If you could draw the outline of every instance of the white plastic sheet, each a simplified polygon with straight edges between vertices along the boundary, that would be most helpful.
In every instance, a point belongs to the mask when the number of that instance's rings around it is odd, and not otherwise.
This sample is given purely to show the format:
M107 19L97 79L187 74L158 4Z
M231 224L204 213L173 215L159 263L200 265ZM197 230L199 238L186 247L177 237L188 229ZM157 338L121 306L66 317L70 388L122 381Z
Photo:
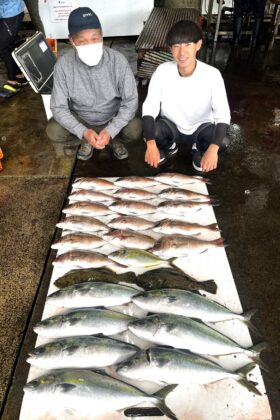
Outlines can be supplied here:
M233 380L224 380L204 386L190 384L186 385L179 385L166 399L166 403L177 416L179 420L223 420L232 419L257 420L262 419L267 420L271 419L271 411L259 367L255 367L249 378L255 382L262 396L255 395ZM218 287L216 295L208 294L210 298L220 303L236 313L242 313L242 309L225 250L224 248L216 248L200 254L178 259L176 264L188 274L201 281L215 278ZM36 398L26 394L23 399L20 420L102 420L120 420L127 419L123 412L106 412L101 416L94 416L94 406L90 415L75 413L46 404L40 404ZM212 327L228 336L246 349L253 345L247 327L237 319L225 322L217 323ZM205 225L216 223L214 209L210 206L197 211L188 212L187 217L183 216L172 217L177 219ZM231 371L235 371L251 361L247 356L240 354L219 357L218 364ZM157 391L159 386L149 383L133 382L134 385L149 393ZM206 185L202 183L189 184L184 188L204 194L208 194ZM43 319L62 312L46 303L43 314ZM65 272L54 268L48 294L56 290L53 282ZM37 368L31 367L29 373L28 382L46 372ZM158 221L164 219L168 215L158 213L139 217ZM210 234L203 234L198 238L211 240L221 236L217 231ZM107 245L96 251L108 254L117 248ZM158 192L167 186L163 184L159 186L148 188L153 192ZM140 420L145 419L156 420L160 418L164 420L168 417L136 417ZM49 340L38 336L36 346L43 344ZM117 215L99 217L102 221L107 222ZM122 334L122 338L128 341L133 342L128 334ZM147 344L138 339L136 344L145 348ZM145 233L158 237L153 231L145 231ZM153 204L164 200L154 199ZM138 269L136 273L146 271Z

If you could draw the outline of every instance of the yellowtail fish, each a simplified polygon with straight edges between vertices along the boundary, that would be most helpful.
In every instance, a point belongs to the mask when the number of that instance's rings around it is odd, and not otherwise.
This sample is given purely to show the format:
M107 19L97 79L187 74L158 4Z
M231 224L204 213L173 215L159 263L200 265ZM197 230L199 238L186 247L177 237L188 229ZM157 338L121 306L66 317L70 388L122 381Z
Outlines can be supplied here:
M258 395L262 395L252 382L247 380L247 375L255 368L256 364L251 363L240 369L235 372L228 371L217 364L200 356L175 349L156 347L148 349L140 351L130 359L120 363L117 368L117 373L123 378L131 380L143 380L165 384L198 384L202 385L207 384L225 379L232 379L238 382L252 392Z
M147 403L157 407L169 418L173 420L177 419L176 415L166 406L165 401L166 396L177 386L169 385L153 395L149 395L134 387L114 378L90 370L82 369L70 369L66 370L61 370L46 374L28 383L24 388L24 393L33 395L36 400L42 406L49 410L57 408L61 410L66 408L68 412L77 412L82 417L91 418L94 411L94 416L106 415L109 412L121 411L130 407L137 406L142 403ZM106 418L110 419L109 413Z

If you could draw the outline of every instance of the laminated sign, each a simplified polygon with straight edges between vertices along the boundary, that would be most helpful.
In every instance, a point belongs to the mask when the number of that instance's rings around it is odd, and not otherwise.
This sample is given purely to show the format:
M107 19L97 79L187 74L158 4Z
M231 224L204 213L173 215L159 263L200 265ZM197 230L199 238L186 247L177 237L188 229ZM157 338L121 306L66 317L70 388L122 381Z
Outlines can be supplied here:
M51 14L51 20L52 22L56 22L67 21L70 13L71 13L71 11L78 7L77 2L76 0L51 0L49 3L50 10Z

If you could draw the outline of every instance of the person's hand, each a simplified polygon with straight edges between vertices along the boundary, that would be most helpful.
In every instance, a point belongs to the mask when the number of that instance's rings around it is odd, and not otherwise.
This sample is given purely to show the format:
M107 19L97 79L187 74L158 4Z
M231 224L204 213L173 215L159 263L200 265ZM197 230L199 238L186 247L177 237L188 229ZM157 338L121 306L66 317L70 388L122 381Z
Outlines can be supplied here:
M158 166L160 158L160 154L155 140L150 140L148 141L147 142L147 148L145 154L145 162L152 166L156 168Z
M216 144L211 144L206 151L202 157L200 166L201 166L203 172L208 172L213 170L217 168L218 158L218 154L219 146L215 145Z
M106 145L108 145L111 138L111 137L107 130L105 129L103 129L99 134L97 142L97 144L99 147L100 148L105 148Z
M105 147L103 146L100 147L98 144L99 136L95 131L91 129L86 129L83 134L83 138L91 145L95 148L98 149L102 149Z

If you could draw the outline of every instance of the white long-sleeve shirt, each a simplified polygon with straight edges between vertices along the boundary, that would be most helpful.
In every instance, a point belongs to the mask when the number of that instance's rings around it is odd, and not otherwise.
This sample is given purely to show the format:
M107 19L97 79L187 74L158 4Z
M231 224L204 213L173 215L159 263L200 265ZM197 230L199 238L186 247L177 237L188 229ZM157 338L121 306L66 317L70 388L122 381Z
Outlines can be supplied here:
M151 116L155 118L160 115L172 121L177 127L180 132L187 135L191 134L202 124L206 122L230 124L230 111L223 79L219 71L213 67L197 60L195 69L192 75L187 77L180 76L176 63L172 61L161 64L156 70L151 79L149 86L147 98L143 104L143 116Z

